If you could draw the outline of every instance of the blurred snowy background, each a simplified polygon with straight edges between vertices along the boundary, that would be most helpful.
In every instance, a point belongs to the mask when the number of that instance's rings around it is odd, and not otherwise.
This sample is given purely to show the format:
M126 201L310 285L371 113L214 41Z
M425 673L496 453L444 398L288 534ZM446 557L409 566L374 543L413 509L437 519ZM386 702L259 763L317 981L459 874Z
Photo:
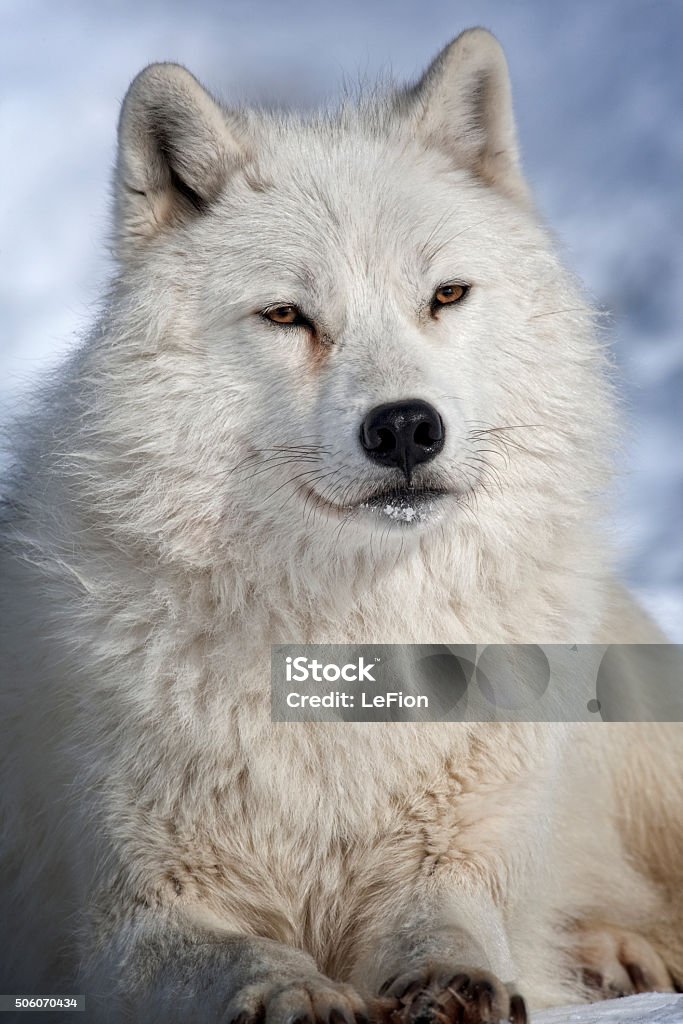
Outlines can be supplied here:
M346 0L342 5L310 0L163 0L97 0L0 0L0 269L0 416L21 403L22 392L37 375L56 363L92 319L95 303L109 272L105 243L108 224L109 189L118 107L132 76L151 60L176 60L189 66L211 90L226 99L308 107L334 96L342 81L392 70L397 77L415 77L450 37L474 23L490 27L505 46L510 63L525 165L545 217L553 225L566 257L601 307L612 311L611 334L630 423L620 487L613 504L624 575L675 640L683 641L683 187L683 4L677 0L573 0L572 4L539 0L419 0Z

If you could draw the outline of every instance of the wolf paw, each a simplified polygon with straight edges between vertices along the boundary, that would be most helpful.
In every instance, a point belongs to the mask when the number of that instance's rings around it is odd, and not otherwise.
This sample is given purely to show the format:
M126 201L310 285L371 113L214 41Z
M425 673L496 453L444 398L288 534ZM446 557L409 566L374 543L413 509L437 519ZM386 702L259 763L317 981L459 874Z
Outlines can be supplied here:
M369 1024L365 1003L351 986L335 982L321 975L313 975L299 978L249 985L239 991L231 1001L222 1019L228 1024L262 1024L266 1019L269 1024Z
M506 986L489 972L457 967L451 964L433 964L421 969L405 973L386 982L379 993L383 1006L377 1016L386 1024L490 1024L509 1020L515 1024L526 1024L527 1014L523 998L517 994L510 994Z
M646 939L635 933L606 925L583 929L578 933L577 948L578 960L584 983L592 992L594 997L606 999L652 991L674 991L674 985L670 974L662 959Z

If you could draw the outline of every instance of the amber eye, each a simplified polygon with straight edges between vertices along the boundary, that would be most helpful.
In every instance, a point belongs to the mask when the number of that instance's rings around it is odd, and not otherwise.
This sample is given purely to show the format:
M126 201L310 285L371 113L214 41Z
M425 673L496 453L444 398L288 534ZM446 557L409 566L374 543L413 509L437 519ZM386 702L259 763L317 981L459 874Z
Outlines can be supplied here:
M263 316L267 319L274 323L284 325L296 325L308 323L295 305L281 305L267 309L263 311Z
M445 284L438 288L434 294L432 302L432 309L434 310L444 306L454 304L462 300L470 288L466 285L454 283L452 284Z

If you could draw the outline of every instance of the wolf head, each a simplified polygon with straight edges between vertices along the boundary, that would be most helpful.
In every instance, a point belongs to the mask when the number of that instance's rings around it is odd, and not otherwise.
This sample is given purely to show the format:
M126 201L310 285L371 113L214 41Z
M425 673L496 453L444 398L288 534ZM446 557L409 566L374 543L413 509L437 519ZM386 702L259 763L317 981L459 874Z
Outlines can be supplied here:
M109 447L108 497L121 523L144 529L169 548L212 557L240 536L279 552L371 550L374 536L407 550L434 537L495 534L499 543L532 548L558 525L579 519L601 473L600 441L611 416L589 309L555 256L535 213L520 167L506 62L500 46L488 32L474 28L446 47L416 85L369 95L335 113L310 119L223 108L183 68L168 63L150 66L134 80L122 108L115 187L115 233L121 271L98 347L97 373L107 378L100 396ZM129 496L125 514L111 487ZM118 460L117 484L111 481L111 460Z

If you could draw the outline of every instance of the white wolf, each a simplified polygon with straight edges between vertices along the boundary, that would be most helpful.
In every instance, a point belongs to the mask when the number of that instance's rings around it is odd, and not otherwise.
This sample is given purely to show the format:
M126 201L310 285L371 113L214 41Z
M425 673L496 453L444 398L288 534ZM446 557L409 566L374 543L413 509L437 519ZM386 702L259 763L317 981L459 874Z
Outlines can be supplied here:
M379 92L313 120L222 108L181 66L152 65L135 78L122 109L115 188L118 271L97 329L12 432L16 457L2 525L3 829L3 990L84 992L92 1021L338 1022L385 1014L395 1021L524 1019L525 1007L660 987L683 980L683 793L680 730L668 726L272 724L269 713L269 646L275 642L578 642L645 639L655 635L611 577L609 549L596 527L614 431L611 393L590 309L552 250L520 172L505 59L493 36L477 28L451 42L414 87Z

